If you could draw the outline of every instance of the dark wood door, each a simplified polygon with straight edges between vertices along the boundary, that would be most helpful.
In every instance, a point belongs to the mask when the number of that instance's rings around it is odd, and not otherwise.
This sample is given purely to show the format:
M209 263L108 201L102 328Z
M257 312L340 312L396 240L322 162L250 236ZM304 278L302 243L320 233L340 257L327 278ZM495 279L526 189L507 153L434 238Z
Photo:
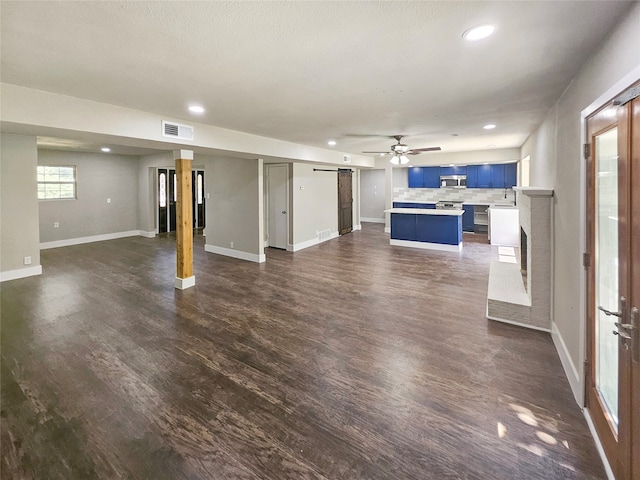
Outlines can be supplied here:
M590 149L587 159L587 249L590 258L587 267L587 389L586 404L612 469L618 480L640 479L640 375L640 338L638 312L640 305L640 188L640 99L636 98L621 105L608 104L587 119L587 133Z
M352 171L348 169L338 169L338 216L339 234L342 235L351 232L353 228L353 208L352 185Z

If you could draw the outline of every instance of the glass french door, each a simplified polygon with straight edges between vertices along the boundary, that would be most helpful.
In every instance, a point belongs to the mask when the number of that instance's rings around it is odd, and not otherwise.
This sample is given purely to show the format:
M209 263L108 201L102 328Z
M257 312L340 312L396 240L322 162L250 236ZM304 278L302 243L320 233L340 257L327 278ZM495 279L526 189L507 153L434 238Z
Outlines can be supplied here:
M587 135L590 151L587 157L587 272L587 313L588 317L587 388L586 404L614 474L618 480L640 479L640 338L638 312L640 302L640 98L632 99L631 89L587 119Z

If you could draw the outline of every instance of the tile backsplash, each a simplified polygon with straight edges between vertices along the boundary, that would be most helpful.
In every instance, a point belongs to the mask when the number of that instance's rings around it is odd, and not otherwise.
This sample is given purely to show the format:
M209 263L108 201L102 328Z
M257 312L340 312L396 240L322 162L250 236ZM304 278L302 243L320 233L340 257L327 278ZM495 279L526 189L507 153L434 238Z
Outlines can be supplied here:
M461 201L465 203L479 205L489 205L499 202L515 202L515 192L512 188L504 189L472 188L461 189L453 188L405 188L397 187L393 189L393 201L398 202L404 201L409 202L416 202L435 203L439 201Z

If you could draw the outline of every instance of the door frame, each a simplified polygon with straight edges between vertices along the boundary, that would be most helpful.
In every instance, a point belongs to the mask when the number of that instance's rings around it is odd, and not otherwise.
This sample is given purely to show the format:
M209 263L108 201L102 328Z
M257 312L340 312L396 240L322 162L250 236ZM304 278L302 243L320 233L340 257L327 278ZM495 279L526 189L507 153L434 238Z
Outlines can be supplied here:
M290 230L290 214L291 210L290 189L290 173L289 164L284 163L265 164L265 191L264 206L265 230L266 234L265 245L270 248L271 231L270 233L270 214L269 216L271 192L269 180L271 168L280 167L280 168L285 167L287 172L285 185L286 195L286 242L286 249L289 250L291 245Z
M587 171L589 164L584 158L582 146L591 141L587 136L587 118L595 113L617 96L640 81L640 64L634 69L618 80L597 97L584 109L580 113L580 166L579 213L581 220L580 224L579 239L580 252L587 252L587 239L588 235L587 214L589 207L587 193ZM581 407L586 407L586 391L588 383L586 379L587 372L587 353L589 348L587 308L588 300L587 284L588 278L587 269L582 267L579 274L580 295L579 302L579 338L581 339L579 347L579 361L577 366L573 363L555 326L552 323L552 336L557 348L575 398ZM583 408L583 412L608 476L614 478L613 471L606 456L601 442L587 408Z

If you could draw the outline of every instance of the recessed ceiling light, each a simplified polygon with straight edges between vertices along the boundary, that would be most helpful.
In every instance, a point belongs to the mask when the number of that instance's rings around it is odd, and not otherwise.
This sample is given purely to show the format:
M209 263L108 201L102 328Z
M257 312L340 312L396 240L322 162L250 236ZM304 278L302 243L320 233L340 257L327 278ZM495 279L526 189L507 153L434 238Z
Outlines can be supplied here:
M494 144L490 144L486 146L489 148L493 148L497 146Z
M204 113L205 109L201 106L197 105L192 105L188 107L188 108L191 113L194 113L199 114Z
M495 31L495 27L492 25L480 25L469 29L463 33L463 38L468 41L475 41L483 39L489 36Z
M111 151L111 149L107 147L103 147L102 146L101 151L107 153Z
M483 165L487 165L490 163L488 162L484 162Z
M456 165L452 163L448 165L452 167Z
M380 153L380 155L381 157L386 155L386 153Z
M326 143L328 143L328 145L333 146L335 146L337 142L334 140L330 140Z
M496 125L494 124L488 124L483 127L486 130L490 130L496 128Z

